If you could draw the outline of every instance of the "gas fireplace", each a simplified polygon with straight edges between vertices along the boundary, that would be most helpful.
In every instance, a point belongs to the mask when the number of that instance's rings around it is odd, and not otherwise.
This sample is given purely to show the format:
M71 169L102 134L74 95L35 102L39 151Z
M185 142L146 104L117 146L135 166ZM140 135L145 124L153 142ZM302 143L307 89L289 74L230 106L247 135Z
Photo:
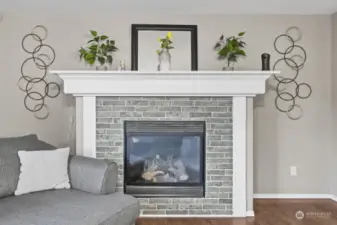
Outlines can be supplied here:
M125 142L124 183L124 193L139 197L203 197L205 186L204 162L205 158L205 122L201 121L124 121Z

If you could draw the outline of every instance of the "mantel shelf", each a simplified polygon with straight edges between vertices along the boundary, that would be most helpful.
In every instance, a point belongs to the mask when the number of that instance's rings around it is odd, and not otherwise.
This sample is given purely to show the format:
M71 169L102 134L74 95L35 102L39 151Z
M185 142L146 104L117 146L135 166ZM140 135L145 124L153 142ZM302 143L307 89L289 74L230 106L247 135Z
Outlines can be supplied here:
M108 71L80 70L53 70L49 72L58 75L64 80L64 92L68 94L72 94L76 96L252 96L265 93L265 81L273 74L279 74L279 71L176 71L162 72L154 71L150 72L138 71Z
M51 70L50 73L58 74L79 75L91 75L95 74L104 75L246 75L250 74L263 75L277 74L281 72L279 71L266 71L254 70L232 71L215 71L211 70L197 71L122 71L102 70Z

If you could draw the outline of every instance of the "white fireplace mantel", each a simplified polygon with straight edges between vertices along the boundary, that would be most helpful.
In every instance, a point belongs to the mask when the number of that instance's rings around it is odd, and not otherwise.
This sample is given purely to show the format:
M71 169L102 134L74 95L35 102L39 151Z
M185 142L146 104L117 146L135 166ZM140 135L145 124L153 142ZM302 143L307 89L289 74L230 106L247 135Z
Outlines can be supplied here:
M55 70L49 72L58 75L64 82L64 93L76 96L76 154L92 157L96 157L96 96L233 96L233 102L233 192L233 217L244 217L253 215L252 200L252 191L253 187L252 182L247 182L248 179L252 179L252 164L247 168L247 154L247 150L252 143L246 138L252 135L252 121L248 121L247 118L252 118L252 105L247 103L247 97L253 97L258 94L264 94L266 87L266 81L271 75L281 73L278 71L194 71L150 72L126 71L105 71Z
M265 93L265 81L271 76L272 71L185 71L181 72L177 71L167 72L149 72L127 71L123 72L119 71L84 71L50 71L59 75L64 81L64 92L78 96L170 96L252 96Z

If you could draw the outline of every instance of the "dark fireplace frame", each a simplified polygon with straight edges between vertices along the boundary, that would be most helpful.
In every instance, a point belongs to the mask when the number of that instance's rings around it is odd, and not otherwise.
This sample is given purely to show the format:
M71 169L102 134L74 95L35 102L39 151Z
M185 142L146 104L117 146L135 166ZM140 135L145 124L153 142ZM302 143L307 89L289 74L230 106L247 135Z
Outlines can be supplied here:
M124 122L123 126L124 130L124 162L123 185L124 193L131 195L135 197L149 197L153 198L168 197L172 198L179 197L196 197L201 198L205 197L205 193L206 163L206 121L135 121L129 120ZM128 184L126 177L128 161L127 151L128 139L127 131L126 127L128 122L139 122L143 123L164 122L170 123L171 122L182 123L180 122L202 123L203 129L203 136L198 133L194 133L200 135L200 144L202 148L200 152L200 161L201 165L200 170L200 182L196 184L197 183L152 183L132 184ZM168 132L164 135L170 135ZM191 131L189 134L194 135ZM154 135L158 133L153 132ZM137 133L139 136L139 132L134 132ZM148 132L147 135L152 133Z

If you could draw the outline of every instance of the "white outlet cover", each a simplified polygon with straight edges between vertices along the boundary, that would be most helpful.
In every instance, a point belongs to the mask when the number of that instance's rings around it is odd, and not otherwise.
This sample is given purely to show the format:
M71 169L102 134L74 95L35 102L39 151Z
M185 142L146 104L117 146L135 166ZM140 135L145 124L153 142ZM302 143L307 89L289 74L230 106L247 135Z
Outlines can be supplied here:
M293 166L291 166L290 169L290 175L293 176L297 176L297 167Z

